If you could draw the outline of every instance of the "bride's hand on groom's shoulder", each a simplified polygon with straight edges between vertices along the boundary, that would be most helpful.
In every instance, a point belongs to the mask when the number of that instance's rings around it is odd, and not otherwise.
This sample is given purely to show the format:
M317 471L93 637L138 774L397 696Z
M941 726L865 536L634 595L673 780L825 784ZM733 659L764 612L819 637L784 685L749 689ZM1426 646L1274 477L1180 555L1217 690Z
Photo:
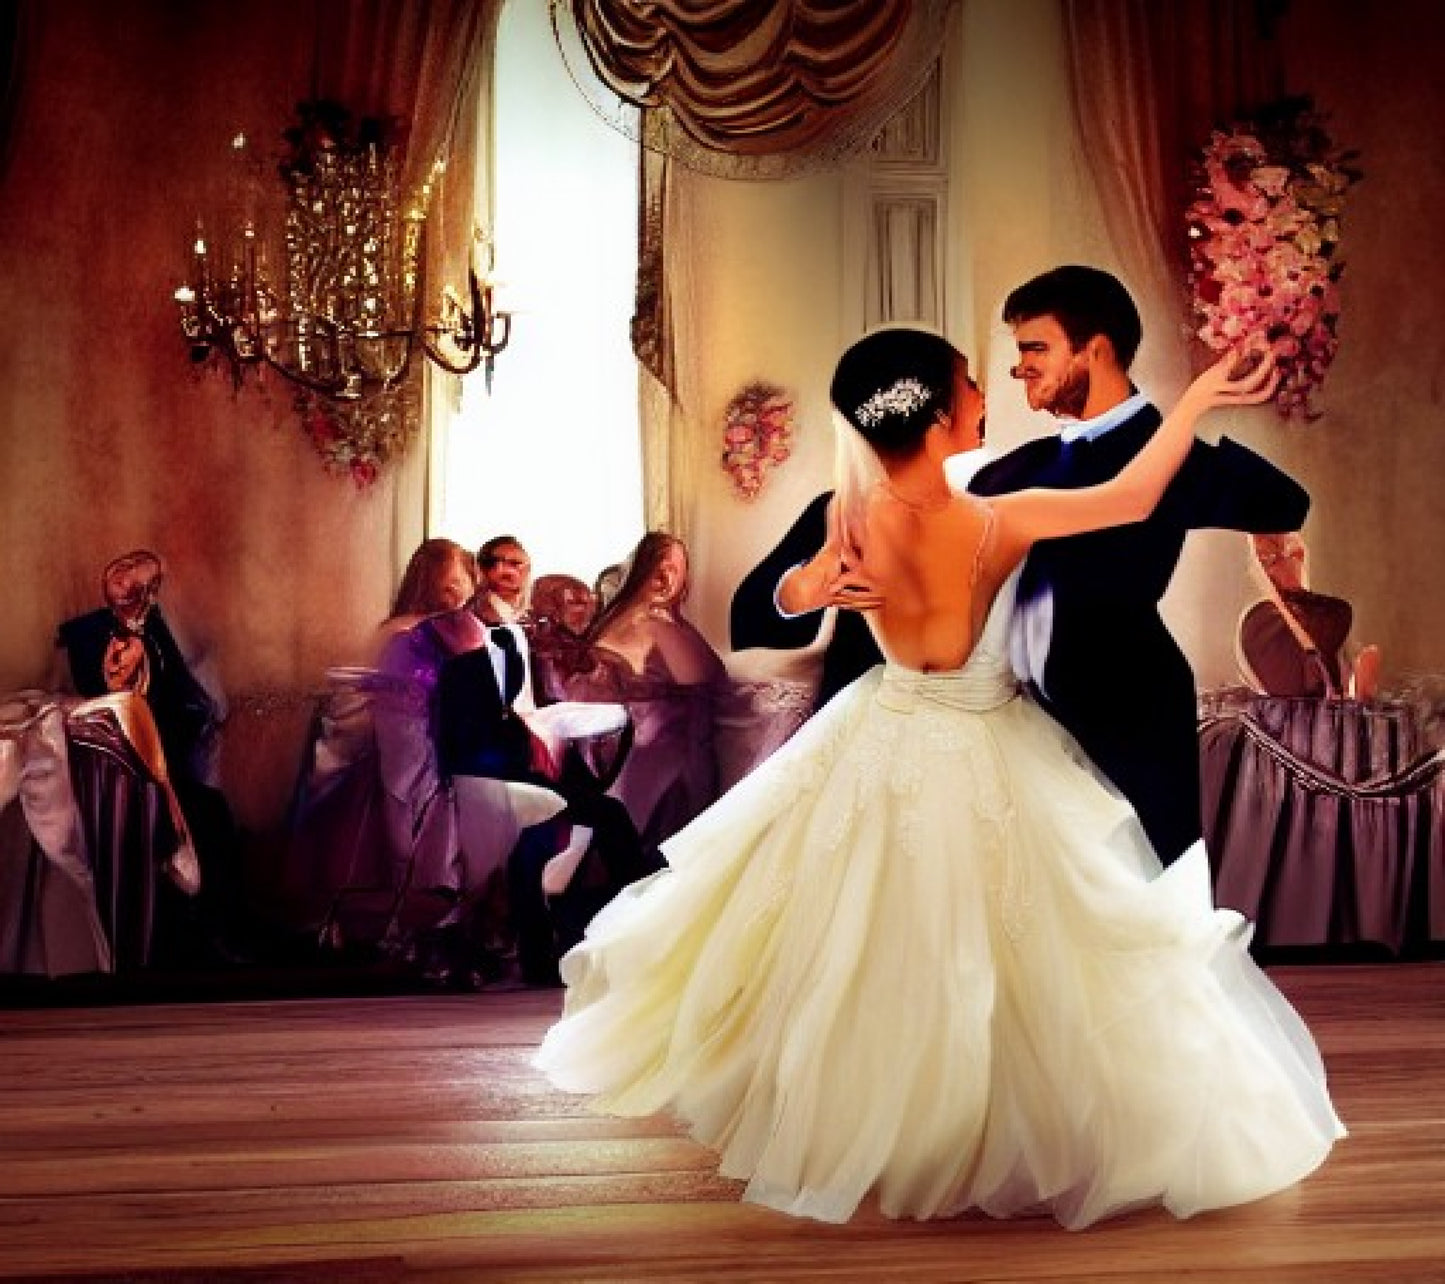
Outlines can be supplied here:
M882 607L885 598L875 584L860 570L850 569L845 566L828 584L828 604L851 610L863 611Z
M866 575L849 565L846 559L830 546L784 576L780 585L778 600L783 609L791 614L802 614L833 606L853 610L868 610L882 605L883 598Z

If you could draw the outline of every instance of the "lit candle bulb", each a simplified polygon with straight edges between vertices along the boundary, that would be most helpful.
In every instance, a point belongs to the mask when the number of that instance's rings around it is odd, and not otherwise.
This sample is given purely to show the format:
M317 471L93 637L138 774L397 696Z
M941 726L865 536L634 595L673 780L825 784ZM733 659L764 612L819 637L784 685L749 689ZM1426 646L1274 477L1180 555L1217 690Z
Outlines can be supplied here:
M196 300L196 294L194 290L187 285L183 285L175 290L174 295L175 300L179 303L188 305L193 304Z

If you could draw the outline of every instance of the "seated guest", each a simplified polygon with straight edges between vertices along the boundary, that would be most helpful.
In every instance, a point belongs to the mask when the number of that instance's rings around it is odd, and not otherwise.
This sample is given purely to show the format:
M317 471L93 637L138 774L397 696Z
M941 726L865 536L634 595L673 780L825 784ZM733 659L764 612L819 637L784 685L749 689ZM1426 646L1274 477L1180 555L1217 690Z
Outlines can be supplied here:
M148 550L136 550L111 560L102 574L102 591L106 606L61 623L56 641L63 654L68 688L88 698L126 690L144 693L158 727L173 776L204 780L213 778L215 741L227 709L218 687L206 685L181 649L157 601L165 575L160 557Z
M636 834L622 804L602 796L595 777L563 746L548 743L533 728L532 718L541 722L530 690L528 644L522 628L514 623L489 626L483 645L447 658L441 665L436 694L437 760L455 791L469 887L480 890L503 871L522 980L534 985L558 984L557 960L580 936L593 912L622 886L656 867L643 861ZM574 879L576 868L594 845L603 869L600 878ZM566 874L548 877L561 863Z
M533 586L530 599L532 620L531 643L537 692L547 702L567 700L566 686L570 679L591 665L586 635L595 614L596 604L593 590L579 579L564 573L541 576Z
M714 738L715 701L725 674L721 658L680 611L689 589L688 554L681 540L659 531L645 535L628 561L621 586L599 614L590 631L591 666L570 678L564 686L570 699L614 701L626 705L636 730L633 748L611 791L625 804L647 847L655 847L712 803L719 791Z
M458 609L471 599L479 587L480 577L476 559L472 553L452 540L438 537L425 540L414 552L409 561L388 617L378 629L374 650L380 651L391 637L411 627L428 616Z
M157 602L165 573L159 556L141 548L111 560L101 576L105 606L61 623L56 642L64 656L68 688L87 698L129 692L143 697L157 732L165 773L152 769L176 802L183 858L191 843L200 866L197 871L185 858L169 867L174 883L188 895L201 894L200 909L184 923L174 914L178 931L204 933L206 942L177 942L184 949L205 948L229 958L234 950L222 942L223 928L233 929L245 918L237 834L228 804L214 782L217 741L226 707L218 689L208 689L184 654Z
M291 807L286 897L288 915L297 927L321 928L329 944L379 945L393 952L417 952L421 934L434 930L467 882L458 851L458 824L453 796L436 763L435 690L446 659L484 644L485 626L465 604L460 608L424 615L409 627L382 627L373 667L328 669L326 693L313 724L312 738ZM398 912L368 915L354 907L366 905L368 893L372 904L391 896ZM431 556L424 546L414 555L407 575ZM404 583L397 605L404 606L410 588ZM400 908L408 896L406 926L403 930ZM466 551L453 564L466 567Z
M531 690L528 644L521 627L515 624L489 625L479 646L448 657L440 666L436 696L438 758L442 773L544 782L551 767L546 747L519 714L535 708Z
M597 604L593 589L575 576L564 574L549 574L538 578L533 586L530 599L532 615L539 625L545 622L556 624L573 636L583 636L595 617Z
M1348 601L1311 591L1307 586L1307 548L1298 533L1250 535L1254 563L1261 572L1267 596L1246 610L1239 623L1236 640L1239 663L1247 683L1263 694L1275 696L1312 696L1372 700L1377 693L1380 657L1378 647L1366 646L1351 661L1345 647L1353 619L1353 609Z
M517 538L511 535L500 535L487 540L480 548L477 559L482 580L478 614L488 623L523 622L527 611L527 598L531 568L530 557Z
M620 588L627 572L627 566L623 563L617 563L601 569L593 584L594 614L608 606Z

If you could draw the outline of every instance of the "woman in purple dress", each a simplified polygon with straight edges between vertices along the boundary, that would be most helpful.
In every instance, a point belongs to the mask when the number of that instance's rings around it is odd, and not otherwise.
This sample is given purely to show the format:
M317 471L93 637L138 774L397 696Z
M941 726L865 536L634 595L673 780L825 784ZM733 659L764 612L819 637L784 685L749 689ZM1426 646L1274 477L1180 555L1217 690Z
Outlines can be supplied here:
M566 679L565 696L571 700L616 702L627 706L636 733L631 752L611 791L625 805L646 847L657 845L688 822L716 798L718 790L714 730L715 703L725 672L721 658L680 611L690 589L687 547L675 536L656 531L645 534L629 560L621 587L602 610L588 633L590 665Z

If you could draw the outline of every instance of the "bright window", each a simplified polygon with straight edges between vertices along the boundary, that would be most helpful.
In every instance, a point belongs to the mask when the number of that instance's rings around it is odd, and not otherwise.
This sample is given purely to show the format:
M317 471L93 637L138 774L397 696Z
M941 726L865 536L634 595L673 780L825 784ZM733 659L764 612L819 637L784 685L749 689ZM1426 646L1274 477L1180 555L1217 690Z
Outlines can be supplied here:
M638 145L599 119L575 86L556 49L546 3L511 0L500 15L493 113L495 241L499 304L515 313L510 344L497 358L490 394L481 370L463 380L461 408L448 426L434 531L474 548L494 534L514 533L530 551L535 575L564 571L587 580L631 550L644 529L638 415L638 368L628 340L636 274Z

